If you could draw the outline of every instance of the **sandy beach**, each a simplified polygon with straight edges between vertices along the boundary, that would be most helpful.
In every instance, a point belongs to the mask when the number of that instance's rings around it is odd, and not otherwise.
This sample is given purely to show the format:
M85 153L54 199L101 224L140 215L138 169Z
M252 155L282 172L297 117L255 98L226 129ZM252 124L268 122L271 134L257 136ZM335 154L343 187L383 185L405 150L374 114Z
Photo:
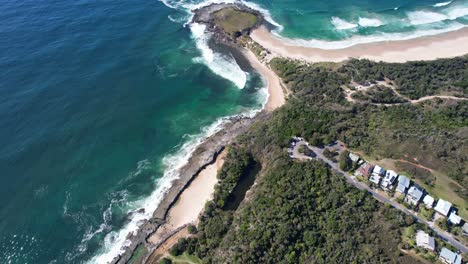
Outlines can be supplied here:
M260 27L251 33L251 38L277 56L285 57L313 62L339 62L351 58L364 58L377 61L394 62L402 62L418 60L433 60L439 58L449 58L468 54L468 28L464 28L459 30L442 34L412 39L408 40L379 42L364 44L359 44L348 48L328 50L294 45L293 40L281 39L273 34L264 27Z
M157 246L164 241L178 229L189 224L196 224L198 221L198 217L202 211L206 202L210 200L214 192L214 188L217 182L217 172L222 166L224 162L224 158L227 154L226 149L217 156L215 163L209 165L198 174L180 196L175 204L170 210L168 214L166 223L160 227L158 229L147 241Z
M281 106L285 103L285 97L282 85L280 80L278 76L266 65L260 62L253 52L249 50L245 49L243 53L250 63L253 68L259 73L261 74L265 81L267 86L268 92L268 98L267 102L265 106L265 110L270 112L277 108Z

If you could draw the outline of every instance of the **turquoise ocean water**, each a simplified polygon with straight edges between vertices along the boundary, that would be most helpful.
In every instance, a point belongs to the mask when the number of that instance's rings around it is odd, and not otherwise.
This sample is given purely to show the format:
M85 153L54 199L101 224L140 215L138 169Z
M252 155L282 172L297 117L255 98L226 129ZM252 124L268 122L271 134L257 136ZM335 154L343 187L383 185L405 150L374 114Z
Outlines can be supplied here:
M222 127L223 117L239 114L252 114L262 106L265 96L261 78L249 68L238 65L230 54L216 52L208 46L209 37L200 25L184 25L190 18L190 9L210 2L197 1L74 1L34 0L14 1L0 0L0 143L0 263L104 263L118 253L128 232L135 230L140 220L148 218L163 193L196 146L206 137ZM385 39L399 39L453 30L468 25L468 1L443 2L420 0L364 1L360 0L296 1L258 1L245 3L266 13L271 23L278 26L276 33L303 45L337 47ZM130 213L144 207L145 213Z

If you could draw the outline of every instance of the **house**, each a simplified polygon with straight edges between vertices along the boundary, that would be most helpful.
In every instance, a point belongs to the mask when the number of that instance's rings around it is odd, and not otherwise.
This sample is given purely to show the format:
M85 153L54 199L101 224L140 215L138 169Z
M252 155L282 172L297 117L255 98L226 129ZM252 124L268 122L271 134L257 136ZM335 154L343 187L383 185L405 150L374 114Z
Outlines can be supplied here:
M423 203L425 204L427 209L431 209L433 206L435 200L434 199L434 198L429 195L426 195L423 199Z
M380 181L382 177L378 175L374 174L372 174L370 178L369 179L369 180L377 185L379 185Z
M373 165L369 163L366 163L359 167L359 168L357 172L358 175L363 175L361 176L369 177L371 175L374 168L374 165Z
M406 197L406 202L413 205L417 205L421 199L423 195L423 191L424 191L422 188L415 184L409 188L408 193Z
M435 211L446 217L447 217L449 213L452 206L453 205L449 202L442 199L439 199L435 207L434 208Z
M398 176L398 174L392 170L387 170L385 176L383 179L382 184L383 189L388 191L389 190L391 189Z
M462 259L460 255L455 253L444 247L441 251L440 254L439 258L440 258L442 262L449 264L460 264L462 263Z
M381 177L385 175L385 170L379 166L377 165L376 165L373 170L372 174L377 175L375 176L379 176Z
M454 225L458 225L460 224L462 219L461 218L461 217L457 215L455 211L452 211L452 213L450 213L450 215L448 219L449 222Z
M397 191L401 193L406 193L406 192L410 185L410 181L406 176L402 175L401 174L398 178L398 184L396 188L396 192Z
M468 223L465 223L462 228L463 235L468 236Z
M357 163L360 159L361 158L357 155L353 153L349 153L349 158L353 161L351 162Z
M416 243L418 247L422 247L432 251L435 251L435 241L433 237L429 236L430 235L421 230L418 230L416 236Z

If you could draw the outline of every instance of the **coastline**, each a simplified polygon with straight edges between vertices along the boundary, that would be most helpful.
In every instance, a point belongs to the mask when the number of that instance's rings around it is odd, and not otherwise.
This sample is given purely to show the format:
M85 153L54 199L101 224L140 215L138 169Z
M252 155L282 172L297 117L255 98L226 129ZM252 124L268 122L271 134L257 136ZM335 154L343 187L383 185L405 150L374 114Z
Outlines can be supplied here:
M468 28L464 28L454 31L430 36L422 37L406 40L395 41L375 42L363 44L358 44L347 48L339 49L332 49L328 50L295 45L288 42L287 39L283 40L272 34L266 27L262 26L253 30L250 35L253 40L271 52L276 56L284 57L312 62L340 62L351 58L368 59L376 61L394 62L403 63L401 62L420 60L434 60L440 58L449 58L468 54Z

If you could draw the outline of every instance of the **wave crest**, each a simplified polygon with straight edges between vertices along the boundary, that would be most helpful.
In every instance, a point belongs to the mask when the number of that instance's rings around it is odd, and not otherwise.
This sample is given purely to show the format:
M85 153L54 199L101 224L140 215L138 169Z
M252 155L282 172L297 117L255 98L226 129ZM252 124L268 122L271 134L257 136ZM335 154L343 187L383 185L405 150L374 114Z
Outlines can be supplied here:
M332 25L338 30L344 30L356 28L358 25L354 23L352 23L338 17L332 17L331 20Z

